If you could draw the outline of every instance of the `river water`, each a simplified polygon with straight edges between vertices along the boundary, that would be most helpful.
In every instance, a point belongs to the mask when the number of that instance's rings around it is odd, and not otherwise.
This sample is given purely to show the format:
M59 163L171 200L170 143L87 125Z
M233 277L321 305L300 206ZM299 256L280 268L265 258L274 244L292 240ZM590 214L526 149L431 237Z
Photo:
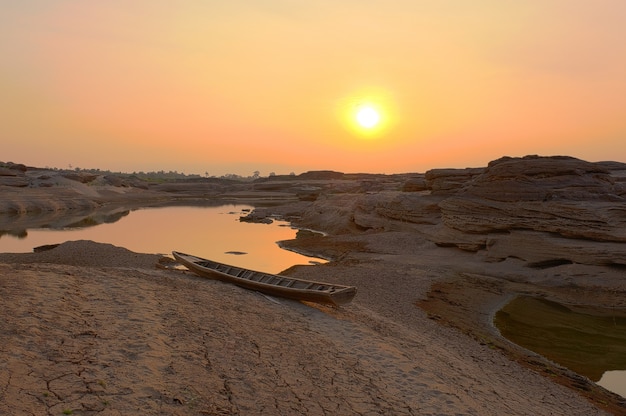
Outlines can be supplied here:
M521 296L514 299L496 314L494 323L503 336L516 343L572 370L587 377L598 384L626 398L626 311L617 309L580 306L567 306L543 299L529 296Z
M169 254L173 251L179 251L222 262L271 273L278 273L296 264L322 263L326 260L308 257L282 249L277 245L277 241L295 238L297 231L284 221L275 221L271 224L239 222L239 217L245 214L254 207L245 205L225 205L216 207L172 207L137 209L116 216L114 222L93 225L88 217L73 225L60 228L36 228L12 234L6 233L0 237L0 252L32 252L34 247L76 240L89 240L121 246L135 252Z

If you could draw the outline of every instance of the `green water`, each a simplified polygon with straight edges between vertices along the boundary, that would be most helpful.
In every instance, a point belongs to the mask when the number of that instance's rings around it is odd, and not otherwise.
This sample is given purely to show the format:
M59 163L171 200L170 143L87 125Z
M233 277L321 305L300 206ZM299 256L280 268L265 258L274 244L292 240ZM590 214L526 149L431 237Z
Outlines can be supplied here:
M535 352L590 379L606 388L626 397L626 311L608 308L569 307L540 298L521 296L510 302L496 314L494 323L504 337L517 344Z

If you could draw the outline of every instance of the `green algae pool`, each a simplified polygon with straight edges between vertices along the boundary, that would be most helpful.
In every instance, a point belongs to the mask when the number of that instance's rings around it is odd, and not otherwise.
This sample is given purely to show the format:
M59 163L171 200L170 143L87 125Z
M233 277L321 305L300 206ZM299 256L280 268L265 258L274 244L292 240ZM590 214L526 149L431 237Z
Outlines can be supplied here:
M504 337L517 344L541 355L588 378L609 390L626 397L626 311L622 309L575 306L567 306L544 299L520 295L496 313L494 323Z

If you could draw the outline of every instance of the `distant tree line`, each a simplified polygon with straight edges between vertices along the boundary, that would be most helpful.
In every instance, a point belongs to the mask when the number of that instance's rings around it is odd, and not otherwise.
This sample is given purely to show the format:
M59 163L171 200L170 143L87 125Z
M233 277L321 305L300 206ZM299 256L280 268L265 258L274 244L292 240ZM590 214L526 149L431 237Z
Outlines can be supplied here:
M219 176L209 175L208 170L204 175L196 174L186 174L182 172L161 170L157 171L136 171L131 173L97 169L87 169L73 166L72 164L69 164L67 169L46 166L45 169L60 172L66 172L85 173L97 175L115 175L120 177L147 180L155 180L166 181L186 179L213 178L243 181L253 181L261 178L261 172L257 170L253 172L251 176L246 176L230 173ZM26 169L24 165L11 162L0 162L0 167L11 168L11 167L22 166ZM270 172L268 177L277 177L275 172ZM295 173L291 172L289 176L294 177Z

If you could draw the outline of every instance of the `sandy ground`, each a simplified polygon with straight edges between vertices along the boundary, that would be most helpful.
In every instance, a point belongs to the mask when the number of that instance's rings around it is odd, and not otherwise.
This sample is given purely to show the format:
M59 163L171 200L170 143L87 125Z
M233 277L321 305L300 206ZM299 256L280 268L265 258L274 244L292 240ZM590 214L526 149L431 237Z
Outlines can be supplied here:
M289 274L357 285L360 292L351 304L337 309L273 298L177 270L157 268L158 256L132 253L126 249L84 241L66 243L50 251L28 254L0 254L0 415L126 415L130 414L213 415L594 415L607 414L582 395L510 359L502 350L453 328L441 325L416 305L427 296L438 270L421 268L418 261L401 253L376 253L376 244L367 244L367 239L351 243L370 247L369 252L347 255L339 262L287 270ZM400 246L429 253L424 243L406 234L392 238ZM618 415L625 408L604 403L611 412Z

